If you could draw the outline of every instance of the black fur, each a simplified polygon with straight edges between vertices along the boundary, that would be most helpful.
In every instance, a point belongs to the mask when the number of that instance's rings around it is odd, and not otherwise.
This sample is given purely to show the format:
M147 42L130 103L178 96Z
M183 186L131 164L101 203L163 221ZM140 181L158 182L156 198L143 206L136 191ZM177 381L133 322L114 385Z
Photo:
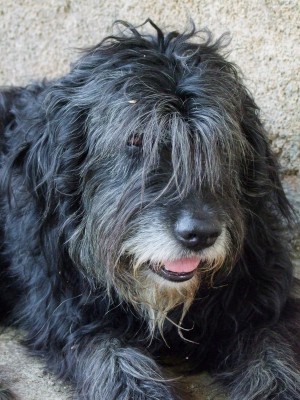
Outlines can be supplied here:
M169 359L188 371L209 370L222 385L231 400L300 400L299 304L292 294L295 283L282 229L291 218L291 210L280 183L277 165L270 148L253 99L243 85L236 68L220 54L224 40L213 41L208 32L164 33L149 20L156 35L144 35L126 23L127 33L108 38L86 52L65 77L20 88L5 88L0 95L1 195L1 315L26 331L26 343L33 353L42 356L48 367L61 378L73 383L78 399L112 400L177 399L172 383L164 378L162 367ZM185 299L168 308L163 303L172 290L148 268L159 269L163 258L175 251L177 258L199 255L202 259L194 280L197 284L192 303L184 311ZM220 228L226 237L219 247L200 249L186 249L176 238L178 223L184 221L182 215L192 216ZM158 292L155 302L148 304L152 277ZM151 319L153 304L167 311L167 317L161 310L157 321ZM173 289L182 283L170 283ZM3 390L0 399L9 395Z

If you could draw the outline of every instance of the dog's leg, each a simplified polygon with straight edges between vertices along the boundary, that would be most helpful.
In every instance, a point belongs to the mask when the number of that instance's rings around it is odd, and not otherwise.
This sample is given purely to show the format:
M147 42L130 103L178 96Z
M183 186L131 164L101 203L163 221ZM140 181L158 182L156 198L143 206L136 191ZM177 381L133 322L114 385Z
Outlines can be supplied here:
M72 345L65 355L65 359L67 359L67 376L74 382L79 400L127 400L131 399L138 400L174 400L177 398L174 394L168 382L162 376L159 369L154 360L137 348L123 345L119 339L106 335L101 338L79 339L78 344Z
M296 361L295 354L291 346L291 341L282 334L282 327L277 327L280 329L271 330L267 328L255 333L241 336L233 343L223 363L222 368L226 371L217 375L217 379L227 388L230 400L300 400L300 369Z

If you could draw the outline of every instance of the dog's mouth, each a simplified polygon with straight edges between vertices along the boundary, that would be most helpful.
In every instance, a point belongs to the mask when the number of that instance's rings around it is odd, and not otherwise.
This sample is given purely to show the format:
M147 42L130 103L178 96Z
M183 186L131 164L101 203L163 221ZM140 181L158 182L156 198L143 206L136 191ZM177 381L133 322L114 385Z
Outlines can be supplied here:
M160 264L160 266L154 265L155 266L150 265L151 270L163 278L170 281L175 282L183 282L189 280L194 276L201 261L200 257L193 257L189 258L182 258L170 261L166 261Z

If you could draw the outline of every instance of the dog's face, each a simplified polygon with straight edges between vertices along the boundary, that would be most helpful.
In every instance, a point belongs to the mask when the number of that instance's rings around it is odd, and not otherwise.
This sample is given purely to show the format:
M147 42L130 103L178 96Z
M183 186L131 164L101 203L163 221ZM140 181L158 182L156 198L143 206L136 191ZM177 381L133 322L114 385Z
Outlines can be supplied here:
M255 115L255 107L250 111L251 102L237 75L235 68L217 53L217 45L208 42L198 45L189 43L189 35L164 38L164 43L157 39L136 36L101 45L88 54L77 66L78 70L91 67L90 83L82 87L82 93L78 95L78 104L83 98L90 108L87 127L87 153L82 172L83 219L70 240L71 256L101 282L115 288L120 297L130 302L143 312L161 328L168 311L183 303L183 315L190 305L203 278L212 279L219 269L230 272L242 247L245 233L245 190L250 190L247 175L255 159L255 152L244 127L250 114Z

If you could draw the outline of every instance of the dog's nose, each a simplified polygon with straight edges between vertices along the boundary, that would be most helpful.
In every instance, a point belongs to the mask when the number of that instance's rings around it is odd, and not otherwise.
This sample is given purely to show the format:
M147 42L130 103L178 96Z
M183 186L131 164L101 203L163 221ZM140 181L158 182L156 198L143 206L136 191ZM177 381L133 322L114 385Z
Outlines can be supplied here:
M183 215L176 220L174 231L176 239L183 245L191 250L197 251L202 250L211 246L215 243L217 239L221 232L220 224L215 221L208 219L202 219L188 215Z

